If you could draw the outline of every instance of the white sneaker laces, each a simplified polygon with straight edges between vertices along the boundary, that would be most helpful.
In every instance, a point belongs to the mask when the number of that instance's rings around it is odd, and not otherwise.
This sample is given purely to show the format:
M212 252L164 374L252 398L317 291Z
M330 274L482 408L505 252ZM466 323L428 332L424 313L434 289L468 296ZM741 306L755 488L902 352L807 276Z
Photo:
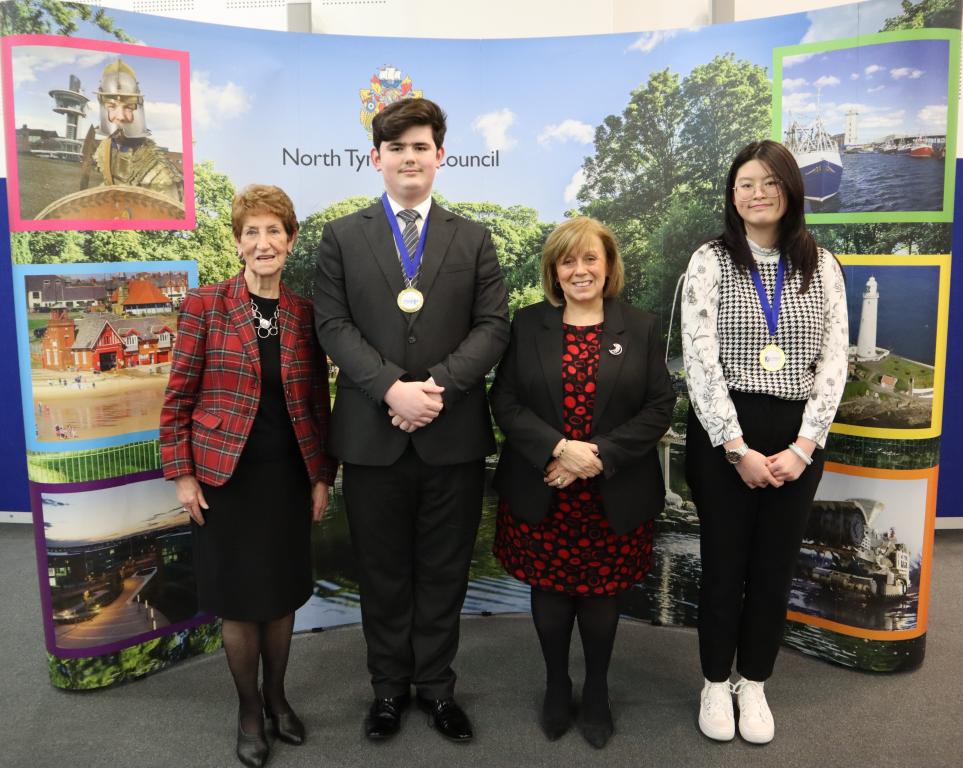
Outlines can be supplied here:
M740 712L743 716L766 722L771 721L771 714L765 696L763 683L743 678L734 684L730 683L731 692L738 696Z
M731 709L731 696L730 689L731 683L723 683L719 684L710 684L707 689L703 702L703 708L707 718L714 719L718 717L729 718Z

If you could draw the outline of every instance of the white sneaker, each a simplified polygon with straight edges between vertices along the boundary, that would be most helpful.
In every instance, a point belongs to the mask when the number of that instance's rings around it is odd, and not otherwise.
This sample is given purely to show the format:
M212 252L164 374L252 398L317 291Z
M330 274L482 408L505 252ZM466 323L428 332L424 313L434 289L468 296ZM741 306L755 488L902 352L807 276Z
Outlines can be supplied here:
M774 734L774 721L763 690L764 683L749 680L743 677L732 687L732 692L736 694L739 711L739 733L745 741L756 744L766 744L773 740Z
M700 709L698 721L701 732L708 737L715 740L726 741L733 739L735 732L735 725L730 685L729 681L713 683L706 679L700 698Z

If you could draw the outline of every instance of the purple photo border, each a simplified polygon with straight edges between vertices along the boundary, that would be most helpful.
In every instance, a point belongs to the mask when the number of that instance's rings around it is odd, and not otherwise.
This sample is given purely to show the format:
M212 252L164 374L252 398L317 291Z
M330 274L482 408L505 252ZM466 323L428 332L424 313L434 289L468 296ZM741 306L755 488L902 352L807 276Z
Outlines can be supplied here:
M81 658L107 655L141 643L211 622L215 616L200 612L193 617L149 632L131 636L123 640L101 645L68 649L58 647L52 615L52 603L48 578L48 562L46 548L41 494L46 492L59 493L78 493L116 487L133 483L163 478L162 470L148 470L124 476L96 481L73 483L41 483L30 481L29 486L38 569L38 578L46 648L51 655L61 658Z

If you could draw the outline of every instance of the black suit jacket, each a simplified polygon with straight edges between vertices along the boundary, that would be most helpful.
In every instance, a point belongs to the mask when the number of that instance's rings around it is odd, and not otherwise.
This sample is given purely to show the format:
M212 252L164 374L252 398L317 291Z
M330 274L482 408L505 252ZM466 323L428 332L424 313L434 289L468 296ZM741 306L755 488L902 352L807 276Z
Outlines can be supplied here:
M619 534L632 530L661 511L664 503L664 483L656 447L669 426L675 398L664 362L656 318L617 300L604 300L604 323L591 435L587 440L597 445L604 469L599 479L604 511L614 531ZM544 302L519 310L512 321L510 346L500 365L490 394L494 418L506 437L494 481L501 498L508 500L513 516L533 524L543 519L550 507L553 489L543 482L544 469L563 434L562 387L562 310Z
M381 202L325 225L320 244L315 302L315 318L318 337L339 369L336 398L330 424L328 450L345 462L378 466L392 465L411 442L420 457L429 464L454 464L484 457L496 450L485 393L484 378L498 360L508 343L507 293L489 231L432 203L418 287L426 299L421 311L407 315L395 303L404 283L396 246ZM425 380L430 376L444 388L444 410L432 423L410 435L391 425L383 397L395 380Z

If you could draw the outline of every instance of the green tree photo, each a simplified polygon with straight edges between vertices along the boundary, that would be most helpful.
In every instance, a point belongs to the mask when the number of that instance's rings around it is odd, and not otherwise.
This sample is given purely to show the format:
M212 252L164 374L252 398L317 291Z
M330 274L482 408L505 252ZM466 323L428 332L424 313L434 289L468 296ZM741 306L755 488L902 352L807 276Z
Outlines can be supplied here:
M924 0L914 3L909 0L903 0L901 4L903 13L895 17L886 19L881 31L888 31L906 29L915 29L931 27L941 28L959 28L961 19L961 0Z
M72 35L78 31L80 22L89 22L104 32L123 42L136 43L137 41L115 25L105 9L78 2L59 2L55 0L10 0L0 3L0 35L25 34L47 34Z
M646 83L635 89L621 115L608 115L596 129L595 155L585 159L586 182L579 194L580 212L598 218L612 228L620 243L626 270L626 299L638 307L659 314L667 326L676 283L694 249L721 230L725 177L731 159L747 142L767 137L770 126L771 86L765 68L726 54L719 55L682 77L666 69L653 73Z

